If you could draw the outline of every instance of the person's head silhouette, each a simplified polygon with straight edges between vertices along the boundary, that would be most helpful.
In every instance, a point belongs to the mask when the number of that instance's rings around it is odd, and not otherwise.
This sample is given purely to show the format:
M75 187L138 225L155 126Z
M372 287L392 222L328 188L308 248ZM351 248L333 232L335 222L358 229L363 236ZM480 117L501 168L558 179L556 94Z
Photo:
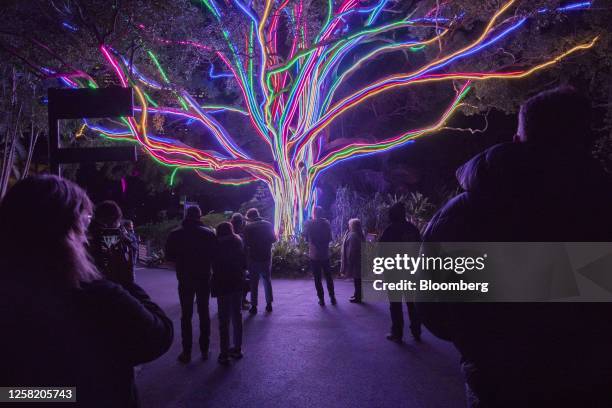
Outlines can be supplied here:
M10 274L17 278L48 286L77 286L81 283L99 279L100 275L89 259L85 246L87 240L86 231L91 219L93 207L88 195L78 186L70 181L51 175L44 175L25 179L14 185L1 202L0 207L0 259L3 264L0 268L5 276Z
M106 200L98 204L95 209L94 216L94 220L101 225L105 227L113 228L117 228L120 226L120 222L123 215L121 209L115 201L110 200Z
M542 92L525 101L520 108L518 130L515 138L515 142L525 142L537 147L552 148L587 148L591 142L589 135L591 116L590 101L570 86L565 86Z
M322 207L320 206L315 206L312 211L312 217L315 219L319 219L324 218L324 211Z
M254 208L252 208L248 210L246 214L247 220L252 221L254 221L260 218L260 215L258 209Z
M231 236L234 235L234 230L232 224L229 222L226 221L222 222L216 226L216 231L217 235L219 238L227 236Z
M188 207L186 211L185 218L187 220L195 221L199 221L201 219L202 213L200 207L196 205L191 205L193 206Z
M389 220L392 223L398 223L405 222L406 220L406 210L404 204L400 202L397 202L390 207L388 212Z

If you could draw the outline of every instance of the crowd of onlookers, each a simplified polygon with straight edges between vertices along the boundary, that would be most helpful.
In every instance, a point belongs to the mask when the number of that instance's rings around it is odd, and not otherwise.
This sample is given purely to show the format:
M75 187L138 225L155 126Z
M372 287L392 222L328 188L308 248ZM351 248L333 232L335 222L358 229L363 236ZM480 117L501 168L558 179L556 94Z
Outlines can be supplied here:
M0 320L3 330L0 349L0 385L38 386L49 385L78 386L78 404L87 407L120 407L138 405L133 366L158 358L169 349L173 340L173 323L135 282L134 267L139 249L132 223L122 223L121 209L112 201L101 202L94 208L86 193L76 184L56 176L42 175L17 182L0 203ZM612 241L612 183L589 153L589 102L569 87L536 94L521 107L518 130L513 143L498 144L475 156L456 172L463 191L437 212L422 233L406 219L406 210L400 203L389 209L389 224L380 237L380 242L531 242ZM469 406L476 407L612 406L612 308L609 303L500 303L494 304L407 303L411 334L420 341L422 323L435 335L452 342L460 352ZM271 275L271 249L277 238L272 225L254 208L210 229L202 224L200 207L188 207L182 225L170 234L165 249L167 260L175 264L181 310L182 363L188 363L192 356L192 317L195 303L200 321L199 345L202 359L209 359L210 332L209 297L217 299L220 342L219 364L243 357L242 309L258 314L258 281L263 281L266 313L272 313L274 302ZM325 306L324 278L330 304L337 304L329 260L330 224L317 206L302 230L309 245L309 258L319 304ZM341 273L354 279L353 303L362 303L361 254L364 232L359 219L350 219L342 244ZM391 302L391 341L402 342L404 321L402 303Z

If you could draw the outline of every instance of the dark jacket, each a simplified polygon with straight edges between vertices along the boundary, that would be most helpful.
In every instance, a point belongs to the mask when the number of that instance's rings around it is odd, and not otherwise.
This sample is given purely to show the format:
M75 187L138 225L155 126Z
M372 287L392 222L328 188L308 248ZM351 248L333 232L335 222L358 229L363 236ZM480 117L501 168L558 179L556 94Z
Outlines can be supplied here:
M256 219L251 221L247 221L244 231L244 243L247 250L247 255L249 260L261 262L270 261L271 259L271 251L273 243L275 243L277 239L273 227L271 223L261 218Z
M171 232L166 243L165 255L167 260L175 263L178 281L185 284L194 284L203 280L208 282L210 278L211 267L216 243L216 237L214 232L210 229L206 227L198 220L184 220L181 227Z
M211 280L211 291L213 296L222 296L237 292L242 292L244 287L246 263L246 257L242 241L238 235L233 236L226 236L218 239L217 248L213 265L213 272Z
M0 281L0 323L4 329L0 341L0 383L4 386L76 386L77 403L68 405L87 408L130 407L137 406L133 372L133 366L153 360L165 353L171 345L173 337L172 322L141 288L134 284L123 287L106 280L83 284L81 289L51 288L47 285L36 287L15 281L4 280Z
M496 303L492 304L419 304L419 310L426 326L437 336L452 341L462 354L462 368L468 384L484 406L612 406L612 308L611 304L569 303L531 303L511 304ZM476 156L457 171L458 180L466 191L449 201L431 220L424 235L424 241L435 242L465 241L530 242L612 241L612 185L596 163L585 154L559 151L539 151L526 144L504 144L495 146Z
M304 227L304 236L309 244L309 258L312 260L325 260L329 258L329 244L332 239L332 233L330 224L328 220L324 218L320 218L307 221Z
M419 230L411 223L406 220L405 221L393 223L388 226L383 232L380 237L379 242L420 242L421 238Z
M341 261L341 273L345 274L348 277L356 279L361 278L361 248L363 240L363 236L354 231L348 231L343 241Z
M129 283L134 281L134 262L137 249L124 228L108 228L99 224L94 221L89 229L88 244L88 250L96 266L105 278L120 284Z

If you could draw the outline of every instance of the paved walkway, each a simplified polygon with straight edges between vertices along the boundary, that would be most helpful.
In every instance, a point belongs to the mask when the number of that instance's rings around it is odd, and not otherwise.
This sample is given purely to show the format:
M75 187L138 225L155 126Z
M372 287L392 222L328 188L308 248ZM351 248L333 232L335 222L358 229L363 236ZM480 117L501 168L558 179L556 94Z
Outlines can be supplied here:
M217 311L215 299L211 299L212 334L211 341L211 359L204 363L196 352L192 362L185 366L176 361L180 348L180 313L174 271L159 269L140 269L137 280L164 309L173 320L175 327L175 341L170 351L159 359L143 366L137 374L137 382L143 407L246 407L250 408L351 407L392 407L396 408L439 407L464 407L463 384L459 370L459 355L449 343L438 340L425 330L421 344L409 340L403 345L391 344L384 337L390 325L387 304L354 305L348 302L352 289L352 282L336 281L339 304L322 308L316 302L313 282L306 280L274 280L275 310L268 315L264 312L252 317L245 313L244 358L228 367L219 366L216 361L218 350ZM198 332L195 321L194 332Z

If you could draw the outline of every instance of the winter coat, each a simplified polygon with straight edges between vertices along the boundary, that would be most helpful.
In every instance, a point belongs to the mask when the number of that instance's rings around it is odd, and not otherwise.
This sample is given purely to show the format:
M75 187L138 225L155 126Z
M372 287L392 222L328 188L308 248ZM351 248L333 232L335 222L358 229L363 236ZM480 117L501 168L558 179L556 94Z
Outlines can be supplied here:
M462 354L462 371L473 394L483 407L530 406L612 406L612 305L608 303L535 303L445 304L419 303L418 308L426 326L437 336L452 341ZM525 143L497 145L476 156L457 171L457 178L465 191L448 202L431 220L424 235L424 240L430 242L522 242L612 241L612 183L595 162L586 155L566 151L538 150Z
M246 257L242 241L238 235L226 236L218 239L217 247L213 264L213 271L211 281L211 294L214 296L222 296L237 292L242 292L244 287L246 263Z
M309 246L309 258L312 260L325 260L329 258L329 243L331 242L332 238L331 226L328 220L324 218L319 218L307 221L304 227L304 236L308 242Z
M55 288L45 285L34 286L15 280L1 279L0 284L0 322L5 329L0 340L0 359L2 366L0 373L0 383L4 386L76 386L76 403L67 405L86 408L131 407L138 406L133 370L133 366L153 360L165 353L172 344L173 336L172 322L141 288L132 283L120 286L107 280L101 280L84 284L79 289Z
M176 267L177 278L180 283L187 285L194 285L203 281L208 282L210 278L211 267L216 245L216 237L214 232L210 229L206 227L199 220L184 220L181 227L171 232L167 240L165 254L167 260L175 263Z
M127 232L124 228L108 228L95 222L89 227L88 246L88 251L92 258L96 266L105 278L117 283L121 284L134 282L134 261L137 248L135 248L132 241Z
M379 242L421 242L421 236L419 231L416 226L411 223L407 221L391 223L383 232L380 237Z
M262 218L258 218L254 220L247 220L247 223L244 229L244 243L246 247L249 260L260 262L270 261L272 258L271 252L272 250L272 246L277 240L272 224Z
M350 231L345 236L342 247L341 266L341 273L345 274L348 277L356 279L361 278L361 248L363 240L362 236L356 232Z

